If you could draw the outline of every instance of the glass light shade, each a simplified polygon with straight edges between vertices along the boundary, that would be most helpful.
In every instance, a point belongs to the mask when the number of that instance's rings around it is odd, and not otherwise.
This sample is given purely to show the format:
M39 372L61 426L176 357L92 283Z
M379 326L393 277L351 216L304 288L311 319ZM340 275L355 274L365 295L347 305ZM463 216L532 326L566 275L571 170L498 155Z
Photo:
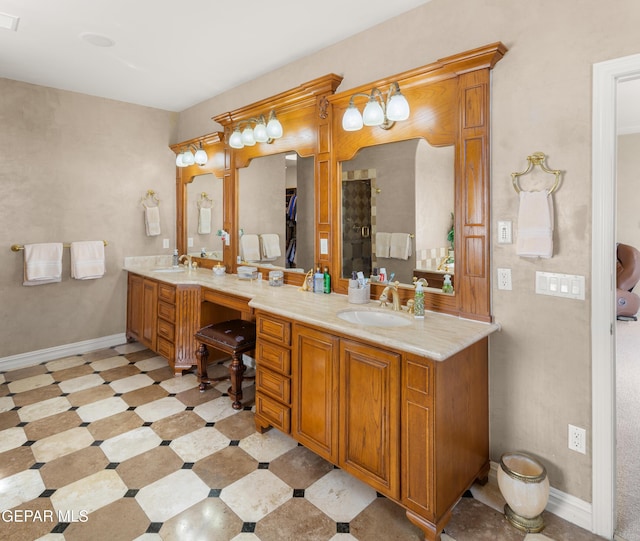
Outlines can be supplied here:
M244 144L242 139L242 135L238 128L236 128L229 138L229 144L232 148L239 149L243 148Z
M353 104L348 107L343 116L342 122L342 126L345 131L355 131L360 130L363 126L363 120L362 116L357 108Z
M263 122L259 122L253 130L254 140L259 143L267 142L269 138L267 131L267 128Z
M195 162L195 158L191 150L186 150L182 155L182 160L184 165L187 166L193 165Z
M387 118L392 121L402 121L408 119L410 112L409 105L405 97L400 93L395 93L390 99L387 105Z
M201 148L196 151L194 158L196 164L200 165L204 165L208 162L208 157L206 151L203 151L205 150Z
M274 114L270 119L267 125L266 130L269 137L273 139L277 139L283 136L283 128L281 124Z
M182 153L178 153L176 157L176 166L179 167L185 167L185 165L183 162L182 157Z
M381 106L375 98L371 98L368 102L364 109L363 114L363 121L364 125L369 126L378 126L384 123L384 112Z
M242 141L245 146L254 146L256 142L254 136L253 131L251 127L247 126L242 132Z

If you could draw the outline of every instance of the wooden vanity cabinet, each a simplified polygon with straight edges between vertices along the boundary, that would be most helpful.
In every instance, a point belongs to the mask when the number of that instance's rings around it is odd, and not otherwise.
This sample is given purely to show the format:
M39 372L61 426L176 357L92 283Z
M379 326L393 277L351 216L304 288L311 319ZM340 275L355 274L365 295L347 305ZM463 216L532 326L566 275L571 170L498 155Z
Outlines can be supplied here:
M298 441L311 450L332 463L338 463L338 394L339 372L339 339L325 332L294 323L293 327L292 406L292 426L291 435Z
M488 338L483 338L442 362L418 355L384 348L312 326L258 311L256 371L256 425L260 431L275 426L318 454L403 506L409 519L424 531L428 541L438 541L455 505L467 489L477 480L486 481L489 470L488 405ZM291 384L291 401L280 392ZM285 329L290 330L291 342L282 338Z
M259 312L256 317L256 372L255 423L258 430L262 433L272 425L288 435L291 429L291 322L277 317L265 317Z
M156 350L156 339L157 335L156 331L157 321L157 282L153 280L147 279L137 274L129 273L128 278L127 321L127 329L126 334L128 339L137 341L154 351Z
M339 399L339 464L343 469L364 480L379 492L398 501L400 495L399 457L400 413L400 376L401 356L398 352L387 351L378 347L341 338L340 343Z
M128 276L127 321L127 338L139 342L168 360L169 364L176 375L182 375L182 371L190 369L195 362L196 342L193 334L200 328L200 287L196 285L176 285L151 279L130 272Z

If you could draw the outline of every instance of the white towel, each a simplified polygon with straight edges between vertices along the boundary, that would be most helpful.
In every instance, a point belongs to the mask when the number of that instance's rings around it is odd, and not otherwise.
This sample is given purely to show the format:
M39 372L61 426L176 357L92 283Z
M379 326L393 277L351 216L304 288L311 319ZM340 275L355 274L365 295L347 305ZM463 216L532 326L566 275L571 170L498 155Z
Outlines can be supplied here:
M391 233L390 246L390 252L389 256L392 258L408 260L412 253L412 247L411 238L409 233Z
M39 244L27 244L24 248L24 276L23 285L27 286L40 285L61 282L63 243L41 243Z
M244 261L251 262L260 261L260 255L259 238L257 234L246 234L240 237L241 250L241 254Z
M198 234L211 234L212 209L208 207L202 207L199 209L198 226Z
M391 233L384 232L377 232L375 241L376 243L376 256L379 258L390 258Z
M145 206L145 212L144 210L146 233L147 236L155 236L160 235L161 231L160 226L160 215L158 206L149 207Z
M281 256L280 243L279 235L274 233L270 234L263 234L260 236L262 243L262 254L265 260L272 260L277 258Z
M530 257L551 258L553 254L553 203L552 196L545 191L526 192L521 190L518 220L516 254L523 257Z
M105 273L105 254L103 241L81 241L79 242L72 242L70 246L71 264L71 277L80 280L84 280L101 278Z

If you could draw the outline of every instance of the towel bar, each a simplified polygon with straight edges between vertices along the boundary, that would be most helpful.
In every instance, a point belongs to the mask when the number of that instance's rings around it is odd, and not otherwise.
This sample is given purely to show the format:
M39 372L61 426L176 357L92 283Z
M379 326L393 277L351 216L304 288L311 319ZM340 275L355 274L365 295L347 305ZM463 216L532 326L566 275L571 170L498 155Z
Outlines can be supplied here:
M24 245L18 244L14 244L10 247L12 251L17 252L23 250L24 250ZM71 244L69 243L64 243L63 246L65 248L70 248ZM105 240L103 242L105 247L109 243Z

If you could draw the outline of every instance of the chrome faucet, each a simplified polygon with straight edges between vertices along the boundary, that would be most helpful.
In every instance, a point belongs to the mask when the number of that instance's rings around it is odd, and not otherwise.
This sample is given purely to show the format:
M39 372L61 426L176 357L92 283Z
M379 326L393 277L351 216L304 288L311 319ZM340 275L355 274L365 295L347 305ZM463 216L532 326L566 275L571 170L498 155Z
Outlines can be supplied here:
M400 298L398 290L399 281L395 281L397 282L390 283L384 288L379 298L380 304L383 307L387 305L388 299L388 294L391 290L392 300L392 309L395 311L400 311L401 309Z

